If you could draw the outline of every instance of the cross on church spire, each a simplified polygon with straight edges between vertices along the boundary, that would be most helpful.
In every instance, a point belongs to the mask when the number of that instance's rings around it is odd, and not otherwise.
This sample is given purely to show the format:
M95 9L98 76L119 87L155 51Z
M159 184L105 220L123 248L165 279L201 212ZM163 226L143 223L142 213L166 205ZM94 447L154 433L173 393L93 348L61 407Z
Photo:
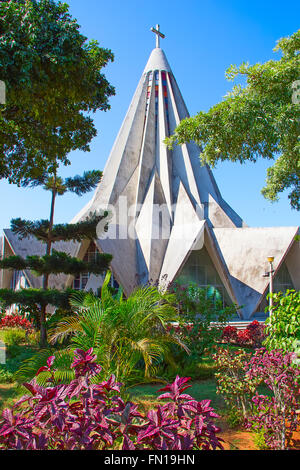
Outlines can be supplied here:
M163 38L165 38L165 36L164 34L160 32L160 25L158 24L157 23L156 28L152 27L151 30L153 32L156 34L156 48L160 48L160 37Z

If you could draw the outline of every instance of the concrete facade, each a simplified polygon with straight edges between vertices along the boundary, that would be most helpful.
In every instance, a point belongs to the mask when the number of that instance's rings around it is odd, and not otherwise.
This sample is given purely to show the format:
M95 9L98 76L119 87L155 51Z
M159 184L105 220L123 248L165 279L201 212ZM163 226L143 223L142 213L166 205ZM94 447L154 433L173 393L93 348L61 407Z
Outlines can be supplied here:
M74 219L73 223L85 219L90 213L108 209L112 216L107 233L95 239L95 243L99 250L113 254L111 268L115 278L127 294L141 284L158 281L162 286L177 279L188 264L190 278L201 286L211 282L220 285L230 300L243 308L239 310L239 316L249 320L259 309L268 289L268 279L262 277L268 256L274 256L275 278L283 264L288 271L293 288L300 289L300 247L294 236L299 232L299 227L248 228L242 219L222 198L212 172L208 166L202 166L199 159L200 149L192 142L169 150L164 143L164 139L172 134L181 120L187 118L189 114L170 66L162 49L158 47L152 51L140 80L104 170L103 177L92 199ZM24 241L16 242L15 237L10 231L5 231L2 249L5 257L10 251L20 254ZM82 259L88 247L88 241L81 244L74 243L54 248L66 251ZM72 286L73 279L69 276L60 276L51 280L53 287ZM102 276L91 276L85 288L95 290L101 285ZM8 281L2 272L2 286L7 285ZM27 273L29 285L37 284ZM44 248L34 245L36 255ZM24 250L32 254L32 245ZM204 259L209 260L206 267Z

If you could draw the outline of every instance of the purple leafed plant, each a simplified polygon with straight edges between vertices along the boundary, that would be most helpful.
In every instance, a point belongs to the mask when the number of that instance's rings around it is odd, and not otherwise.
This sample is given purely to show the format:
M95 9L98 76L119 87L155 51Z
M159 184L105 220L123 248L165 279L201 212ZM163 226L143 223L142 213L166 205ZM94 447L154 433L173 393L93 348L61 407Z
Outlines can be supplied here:
M297 429L298 421L298 415L300 408L300 371L294 362L295 354L291 353L286 353L282 350L267 351L263 348L256 352L247 365L248 371L246 373L250 379L260 378L271 392L271 396L266 396L256 393L252 400L254 404L254 413L246 421L246 427L254 429L258 431L263 431L266 444L272 449L286 449L287 441L293 431Z
M24 385L31 394L21 398L11 409L5 409L0 420L0 449L49 450L105 450L109 449L138 450L155 450L222 449L221 440L217 435L220 430L213 422L218 416L210 406L210 400L198 402L183 392L190 386L186 385L189 379L177 377L173 384L167 386L160 390L166 392L158 398L167 401L146 414L139 412L138 405L131 402L125 403L120 395L121 384L116 382L113 375L106 381L91 384L91 378L101 372L101 367L96 364L96 356L91 349L85 352L77 348L72 366L75 370L75 379L68 385L60 385L49 387L42 387L37 384L35 379ZM50 357L47 362L47 366L42 367L38 373L45 371L53 372L54 357Z

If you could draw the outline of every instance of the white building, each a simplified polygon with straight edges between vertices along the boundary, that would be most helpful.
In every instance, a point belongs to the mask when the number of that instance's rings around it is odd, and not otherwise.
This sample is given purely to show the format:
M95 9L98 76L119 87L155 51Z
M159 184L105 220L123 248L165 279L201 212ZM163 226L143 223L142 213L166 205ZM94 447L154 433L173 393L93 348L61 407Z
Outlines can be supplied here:
M180 121L189 116L187 109L172 71L165 54L157 41L157 46L151 53L107 162L102 179L91 201L72 222L83 220L91 212L109 209L114 213L104 238L96 238L94 243L61 243L55 250L65 250L73 256L91 258L98 250L113 254L111 268L115 279L128 294L139 285L152 281L158 281L165 284L178 279L183 283L194 282L201 286L214 285L223 293L224 301L243 306L239 313L242 318L249 319L263 310L270 280L262 275L269 269L267 257L274 256L274 290L300 289L300 243L294 239L299 232L299 227L250 228L222 197L209 166L201 166L199 158L200 150L193 142L168 150L163 140L173 133ZM20 240L9 230L5 230L2 246L2 256L37 254L44 254L44 248L41 243L31 240ZM51 279L52 286L57 288L66 286L96 290L101 285L102 277L85 274L76 279L63 275ZM1 286L16 288L16 274L3 270L0 279ZM19 276L28 285L34 287L41 285L41 280L26 272Z

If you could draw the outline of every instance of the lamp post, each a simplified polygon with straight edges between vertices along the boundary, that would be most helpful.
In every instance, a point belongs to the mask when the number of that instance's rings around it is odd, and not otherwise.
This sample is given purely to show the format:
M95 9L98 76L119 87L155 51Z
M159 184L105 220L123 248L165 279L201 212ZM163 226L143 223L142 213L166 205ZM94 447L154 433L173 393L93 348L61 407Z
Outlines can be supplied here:
M273 272L274 274L273 265L274 257L268 257L268 261L270 265L269 278L270 276L269 289L269 308L270 316L272 315L273 303L272 295L273 293Z
M273 266L274 257L269 257L267 258L270 265L270 270L263 275L263 277L268 277L270 278L269 285L269 310L270 316L272 315L273 305L273 301L272 297L273 291L273 275L274 271Z

